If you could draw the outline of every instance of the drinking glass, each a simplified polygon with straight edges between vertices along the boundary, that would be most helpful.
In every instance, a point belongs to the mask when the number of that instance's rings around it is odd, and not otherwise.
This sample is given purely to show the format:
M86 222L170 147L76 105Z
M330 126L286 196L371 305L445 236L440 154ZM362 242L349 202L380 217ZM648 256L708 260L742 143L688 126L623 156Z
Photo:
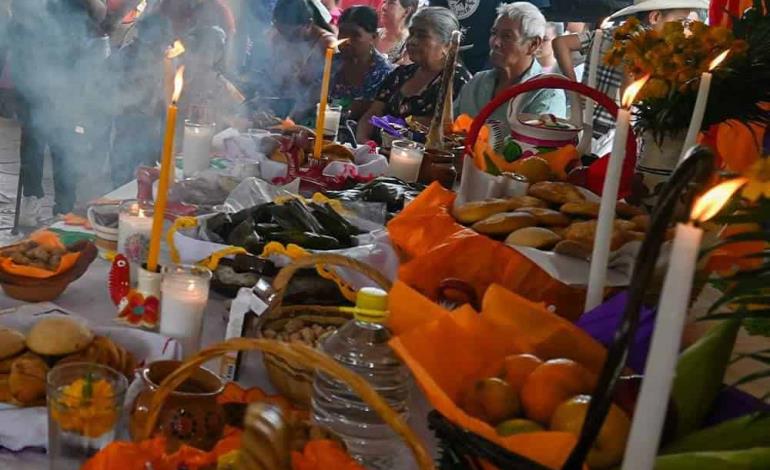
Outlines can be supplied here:
M338 105L327 105L324 117L324 125L323 138L327 141L336 142L342 113L342 107ZM320 104L317 104L316 108L317 112L317 117Z
M205 268L183 265L164 266L161 287L161 308L160 333L178 340L182 345L184 357L188 357L196 353L200 347L200 341L203 323L203 315L208 301L210 284L212 272Z
M49 464L51 470L79 470L85 461L116 438L117 425L120 421L128 381L124 375L106 366L90 363L69 363L54 367L47 375L48 443Z

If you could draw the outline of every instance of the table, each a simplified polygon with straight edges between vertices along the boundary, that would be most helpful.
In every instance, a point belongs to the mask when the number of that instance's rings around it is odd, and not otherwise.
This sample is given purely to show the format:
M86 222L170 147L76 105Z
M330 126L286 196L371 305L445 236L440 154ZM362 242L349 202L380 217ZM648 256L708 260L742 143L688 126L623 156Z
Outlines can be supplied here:
M68 287L55 303L84 317L95 326L115 326L116 309L109 296L107 285L110 263L98 257L82 277ZM226 299L212 292L205 312L202 345L206 346L223 340L225 333L227 308ZM48 470L48 460L46 455L32 451L13 453L0 451L0 470ZM258 386L268 392L274 392L262 364L260 353L254 352L246 355L242 361L239 382L244 387ZM432 434L427 428L425 417L430 408L422 394L413 386L413 399L410 423L431 449L435 449ZM136 181L133 181L106 195L107 199L127 199L136 197ZM0 292L0 309L13 308L25 303L12 299ZM207 365L214 371L218 371L218 363ZM412 463L398 467L406 469L414 468Z

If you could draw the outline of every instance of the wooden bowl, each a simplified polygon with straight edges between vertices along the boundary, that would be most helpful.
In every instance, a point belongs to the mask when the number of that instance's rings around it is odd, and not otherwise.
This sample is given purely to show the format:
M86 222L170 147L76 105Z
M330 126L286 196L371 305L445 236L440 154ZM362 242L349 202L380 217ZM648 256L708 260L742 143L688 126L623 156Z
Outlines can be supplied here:
M0 270L0 287L9 297L27 302L40 302L53 300L60 296L69 284L80 278L86 271L97 255L97 249L94 243L82 240L67 247L71 251L79 251L81 254L75 264L71 269L52 277L43 279L14 275Z

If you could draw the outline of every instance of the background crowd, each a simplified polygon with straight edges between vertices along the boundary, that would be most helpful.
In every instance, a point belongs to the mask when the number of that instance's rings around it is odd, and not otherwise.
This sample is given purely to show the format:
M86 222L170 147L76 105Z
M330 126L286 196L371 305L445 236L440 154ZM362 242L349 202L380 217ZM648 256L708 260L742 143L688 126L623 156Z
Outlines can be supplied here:
M455 113L474 115L500 91L542 73L559 73L586 82L589 52L593 46L605 51L611 46L611 29L633 15L654 29L666 22L705 19L707 0L611 0L537 0L509 3L493 0L398 0L0 0L0 111L22 123L21 155L25 221L33 224L42 194L42 158L48 148L54 165L56 214L72 211L79 175L109 160L112 183L116 186L131 180L138 165L152 165L158 159L164 115L174 68L185 64L187 82L179 107L184 118L204 116L219 127L247 128L254 113L268 108L277 115L303 123L312 122L319 93L326 48L335 48L330 94L333 101L343 107L346 118L357 122L357 141L378 138L368 119L376 115L409 116L426 123L434 112L445 58L453 31L462 30L463 40L453 86ZM526 97L522 112L566 116L569 106L560 90L541 90ZM626 79L623 70L599 65L596 87L616 98ZM612 136L612 119L600 108L594 112L594 136L599 144ZM610 31L595 45L595 30L602 23ZM172 46L178 40L186 51L174 58ZM491 117L506 123L504 107Z

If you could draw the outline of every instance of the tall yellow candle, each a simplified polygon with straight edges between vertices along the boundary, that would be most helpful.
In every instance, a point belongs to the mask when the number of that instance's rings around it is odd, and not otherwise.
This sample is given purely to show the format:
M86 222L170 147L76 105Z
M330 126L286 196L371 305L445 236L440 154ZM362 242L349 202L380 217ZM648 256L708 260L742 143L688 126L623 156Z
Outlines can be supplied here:
M182 90L183 84L184 66L180 66L176 73L172 101L167 110L167 118L165 135L162 153L160 176L157 195L154 208L153 221L147 265L147 269L151 272L157 272L158 262L164 217L167 201L169 182L174 163L173 157L176 122L178 109L176 105Z
M326 108L328 103L328 94L330 83L330 77L334 48L326 48L325 61L321 88L321 92L316 121L316 134L314 150L314 156L316 159L320 159L323 142L323 137L325 117Z

